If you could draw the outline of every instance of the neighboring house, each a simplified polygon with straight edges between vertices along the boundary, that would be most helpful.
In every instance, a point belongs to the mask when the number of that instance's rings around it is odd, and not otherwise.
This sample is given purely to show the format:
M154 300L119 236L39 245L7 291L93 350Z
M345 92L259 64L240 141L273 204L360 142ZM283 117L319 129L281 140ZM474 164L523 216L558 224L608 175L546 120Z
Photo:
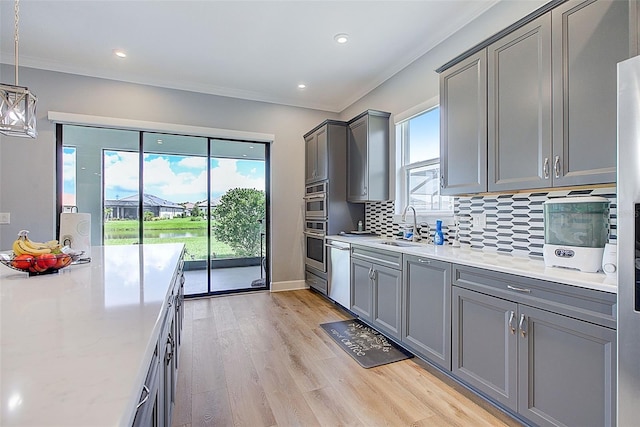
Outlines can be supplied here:
M172 218L178 215L182 215L185 211L184 207L171 201L165 200L153 195L147 194L143 194L143 200L144 212L151 212L154 217L167 218ZM121 199L111 200L105 200L105 209L111 209L109 219L139 219L138 215L138 211L139 202L138 195L133 195Z

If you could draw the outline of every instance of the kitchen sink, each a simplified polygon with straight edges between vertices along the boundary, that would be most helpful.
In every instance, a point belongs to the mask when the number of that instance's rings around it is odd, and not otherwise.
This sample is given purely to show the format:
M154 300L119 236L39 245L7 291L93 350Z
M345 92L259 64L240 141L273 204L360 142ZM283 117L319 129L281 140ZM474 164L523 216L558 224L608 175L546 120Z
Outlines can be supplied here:
M405 242L386 240L388 241L383 241L379 243L387 246L406 247L419 246L419 243L415 243Z

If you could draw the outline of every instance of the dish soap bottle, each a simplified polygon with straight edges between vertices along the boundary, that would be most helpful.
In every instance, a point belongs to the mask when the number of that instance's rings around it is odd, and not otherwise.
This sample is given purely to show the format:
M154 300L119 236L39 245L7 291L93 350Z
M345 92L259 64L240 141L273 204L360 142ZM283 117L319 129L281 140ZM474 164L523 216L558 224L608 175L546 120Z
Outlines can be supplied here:
M442 230L442 221L437 219L436 224L436 229L434 233L434 244L437 245L443 245L444 243L444 238Z

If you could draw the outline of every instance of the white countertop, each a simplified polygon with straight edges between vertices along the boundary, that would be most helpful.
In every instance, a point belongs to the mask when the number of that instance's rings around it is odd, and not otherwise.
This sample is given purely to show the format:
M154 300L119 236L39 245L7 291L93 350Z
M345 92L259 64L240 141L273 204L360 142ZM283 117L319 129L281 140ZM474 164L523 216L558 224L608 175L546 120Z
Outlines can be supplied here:
M128 426L132 423L136 405L154 350L170 284L182 253L183 244L159 244L154 245L100 246L92 247L92 260L89 264L72 265L55 274L31 277L0 264L1 338L0 381L1 399L0 426Z
M448 262L497 271L516 275L602 291L612 293L617 293L617 276L610 276L603 273L587 273L569 269L553 267L546 267L541 259L514 256L493 251L485 251L473 249L466 247L454 248L449 245L438 246L418 242L415 246L397 247L380 244L383 240L392 240L377 237L331 235L326 238L364 246L431 258ZM398 242L410 242L401 240Z

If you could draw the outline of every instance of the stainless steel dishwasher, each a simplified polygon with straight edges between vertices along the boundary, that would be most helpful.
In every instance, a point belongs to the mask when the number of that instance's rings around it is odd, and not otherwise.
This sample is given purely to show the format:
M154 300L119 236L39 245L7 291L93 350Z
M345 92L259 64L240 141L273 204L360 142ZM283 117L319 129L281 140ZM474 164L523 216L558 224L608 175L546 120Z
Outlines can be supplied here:
M351 270L350 261L350 244L335 240L327 239L326 243L328 259L327 261L328 267L328 297L345 308L351 310L351 295L350 274Z

